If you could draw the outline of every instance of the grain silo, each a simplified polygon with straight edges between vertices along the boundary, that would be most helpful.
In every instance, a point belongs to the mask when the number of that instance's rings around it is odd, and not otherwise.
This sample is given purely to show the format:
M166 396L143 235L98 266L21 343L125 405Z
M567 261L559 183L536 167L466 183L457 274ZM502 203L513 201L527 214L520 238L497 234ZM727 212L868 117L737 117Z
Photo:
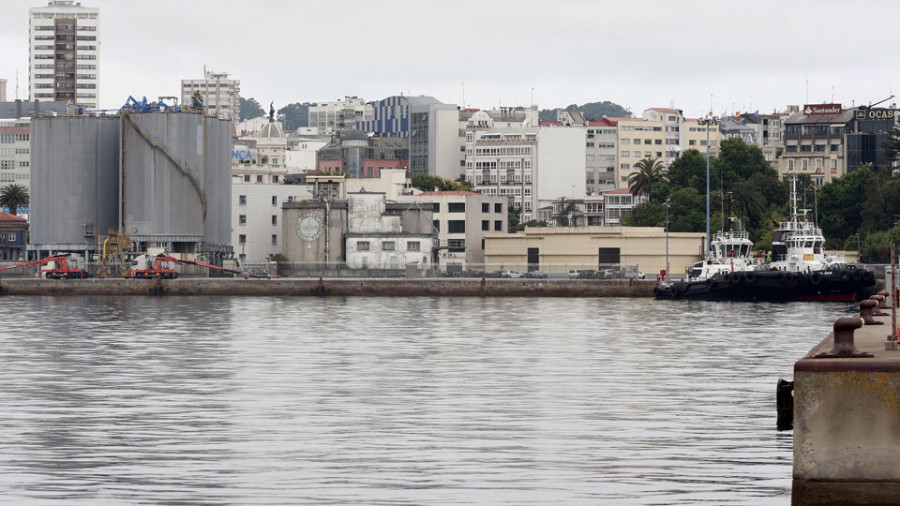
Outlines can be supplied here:
M52 252L81 252L94 250L97 235L106 233L107 228L117 228L119 204L119 141L120 121L118 117L80 117L35 117L31 123L31 157L30 250L38 250L40 255Z
M143 248L164 247L170 253L196 253L208 251L213 255L230 251L231 122L195 113L150 112L138 113L122 111L121 216L123 229Z

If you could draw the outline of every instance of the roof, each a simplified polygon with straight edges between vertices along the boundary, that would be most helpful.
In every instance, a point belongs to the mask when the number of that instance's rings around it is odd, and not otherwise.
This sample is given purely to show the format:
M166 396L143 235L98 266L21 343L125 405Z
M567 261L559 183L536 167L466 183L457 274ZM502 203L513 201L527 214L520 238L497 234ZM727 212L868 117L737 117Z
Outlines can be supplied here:
M422 196L430 196L451 195L478 195L478 193L469 191L427 191L420 194Z
M650 110L668 113L680 113L681 111L677 109L671 108L651 108L647 110Z
M539 122L539 126L561 126L561 122L557 121L546 121L540 120Z
M405 96L410 106L416 105L441 104L443 103L434 97L426 96L419 96L415 97L411 96Z
M19 216L9 213L0 211L0 223L7 225L16 224L20 224L24 225L27 224L27 220Z
M587 126L616 126L618 121L605 117L600 120L590 120L587 122Z
M854 117L856 107L849 109L844 109L841 114L827 114L805 115L802 111L794 113L784 120L784 124L816 124L849 123Z
M615 190L611 190L607 192L604 192L604 195L617 194L629 194L632 192L628 189L617 189Z

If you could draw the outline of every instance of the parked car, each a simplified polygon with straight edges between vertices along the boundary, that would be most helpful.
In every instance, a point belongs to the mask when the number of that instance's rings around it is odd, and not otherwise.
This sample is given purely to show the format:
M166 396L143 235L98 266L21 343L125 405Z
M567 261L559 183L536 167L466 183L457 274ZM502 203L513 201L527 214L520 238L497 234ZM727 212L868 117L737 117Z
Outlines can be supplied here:
M600 277L599 273L594 270L580 270L578 276L579 279L596 279Z
M580 271L576 269L571 269L573 270L568 271L568 275L569 279L575 279L579 278L579 275Z
M499 277L506 278L520 278L524 276L520 273L516 271L512 270L505 270L501 272L501 276Z
M531 271L525 274L526 279L527 278L546 278L547 276L539 270L534 270L536 271Z

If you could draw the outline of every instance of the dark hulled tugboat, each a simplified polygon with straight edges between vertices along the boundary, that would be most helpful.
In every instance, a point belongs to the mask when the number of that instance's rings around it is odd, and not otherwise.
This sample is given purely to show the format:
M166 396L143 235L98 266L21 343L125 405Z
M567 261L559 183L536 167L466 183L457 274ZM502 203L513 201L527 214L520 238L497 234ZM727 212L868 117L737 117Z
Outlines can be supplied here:
M792 192L792 216L780 224L774 235L772 247L772 262L767 265L752 262L748 257L743 257L743 249L730 249L739 260L734 268L717 269L724 263L721 253L716 251L717 241L711 241L711 258L694 265L686 281L663 282L655 290L656 298L663 299L744 300L759 301L853 301L864 298L866 290L875 285L874 272L854 264L847 264L841 256L825 253L822 231L808 218L809 210L796 208L795 180Z

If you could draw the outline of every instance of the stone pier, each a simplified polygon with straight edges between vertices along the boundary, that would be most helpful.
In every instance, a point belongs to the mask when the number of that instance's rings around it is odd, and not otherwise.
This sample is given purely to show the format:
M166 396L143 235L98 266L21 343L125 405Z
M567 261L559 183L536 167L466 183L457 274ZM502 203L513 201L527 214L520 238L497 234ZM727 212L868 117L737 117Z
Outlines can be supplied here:
M794 365L794 447L792 505L900 504L900 352L888 340L896 341L896 330L891 328L890 308L882 310L885 316L865 315L871 323L863 326L862 319L841 319L835 323L835 331ZM870 303L863 302L863 310L868 311ZM847 343L848 330L853 342ZM835 332L839 336L835 346Z

